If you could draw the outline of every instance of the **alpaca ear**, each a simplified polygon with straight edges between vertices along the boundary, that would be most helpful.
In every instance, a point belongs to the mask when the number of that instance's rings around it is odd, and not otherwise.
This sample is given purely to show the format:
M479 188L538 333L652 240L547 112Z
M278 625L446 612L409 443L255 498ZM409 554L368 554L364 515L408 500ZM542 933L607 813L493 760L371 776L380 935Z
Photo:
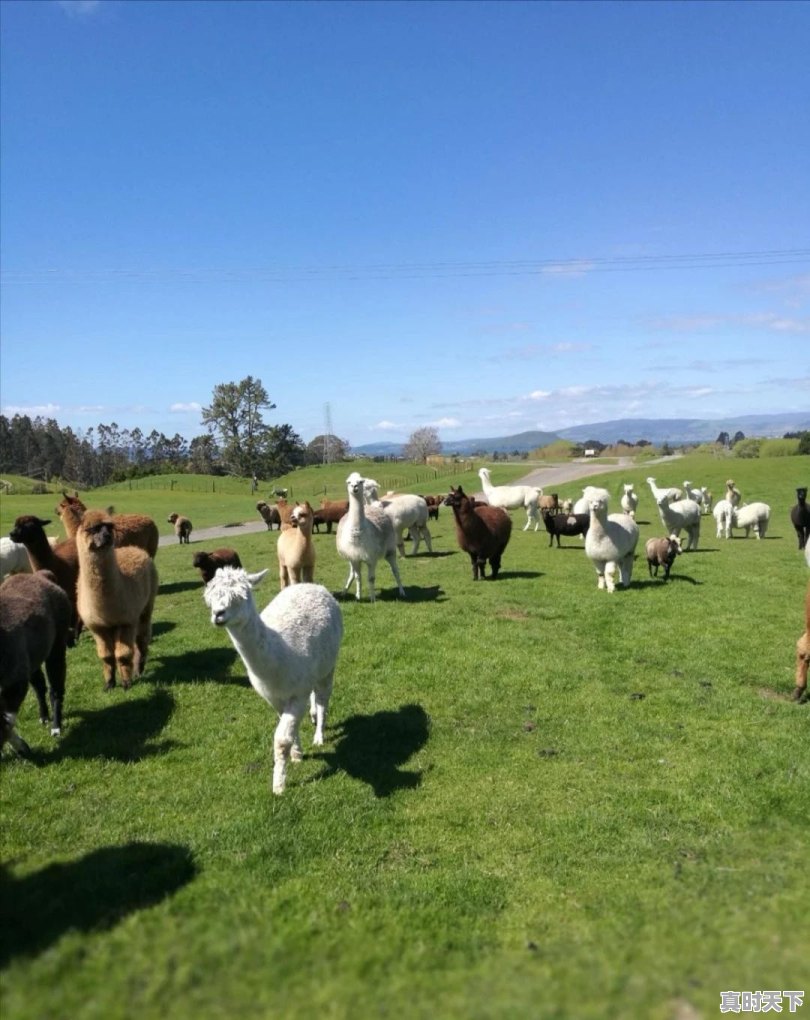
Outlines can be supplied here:
M248 583L249 581L251 588L256 588L262 581L270 569L266 568L259 572L251 574L247 574Z

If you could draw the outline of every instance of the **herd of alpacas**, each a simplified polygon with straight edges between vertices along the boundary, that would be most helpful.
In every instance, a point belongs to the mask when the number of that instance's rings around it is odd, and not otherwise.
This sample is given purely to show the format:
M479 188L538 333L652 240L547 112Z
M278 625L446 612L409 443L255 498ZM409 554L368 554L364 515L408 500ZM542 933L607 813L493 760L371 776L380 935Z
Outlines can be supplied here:
M452 512L457 544L470 558L473 581L498 577L513 525L508 510L526 510L525 530L544 524L551 545L562 536L578 537L596 573L598 588L611 592L630 585L639 536L636 514L640 498L631 484L623 485L619 512L609 513L609 491L586 485L576 503L527 485L494 486L487 468L480 469L484 500L466 494L460 485L438 498L391 492L380 495L378 483L353 471L347 479L347 500L321 503L258 502L257 509L269 528L278 527L277 553L280 591L260 613L252 595L269 571L247 572L234 548L195 552L192 565L200 574L212 625L224 628L243 662L252 686L279 715L274 737L273 793L285 790L288 763L303 758L299 728L307 709L315 729L313 744L321 745L343 630L342 614L335 596L315 581L316 551L313 534L323 524L330 535L334 524L336 553L349 564L344 593L354 585L356 600L362 600L364 567L369 602L376 601L376 564L386 560L401 598L407 597L398 568L409 537L415 556L422 541L433 552L428 523L443 505ZM52 522L33 515L19 516L0 550L0 746L7 742L21 755L30 750L15 728L17 714L30 685L34 689L41 721L55 737L61 734L68 650L86 628L95 642L106 689L129 686L145 669L151 637L153 609L158 591L158 528L149 516L88 509L77 495L66 494L56 509L65 530L65 540L47 539L44 528ZM723 497L715 502L709 490L685 480L682 487L659 488L652 476L646 480L665 533L644 545L649 577L668 581L677 555L697 549L703 515L714 515L717 538L731 538L735 528L765 537L771 508L763 502L745 503L733 479L728 479ZM794 701L805 700L810 656L810 584L805 605L806 629L797 642ZM810 508L802 486L789 516L810 568ZM168 518L180 543L189 544L193 526L188 518L173 512Z

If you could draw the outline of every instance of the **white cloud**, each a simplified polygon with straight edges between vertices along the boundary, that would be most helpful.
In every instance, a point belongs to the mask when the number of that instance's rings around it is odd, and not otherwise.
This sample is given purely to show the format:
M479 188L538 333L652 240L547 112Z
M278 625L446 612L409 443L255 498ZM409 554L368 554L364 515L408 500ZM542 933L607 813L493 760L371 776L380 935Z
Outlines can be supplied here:
M544 400L548 398L552 395L551 391L539 390L540 389L533 391L529 394L527 399L532 400Z
M445 417L438 420L428 423L431 427L438 428L455 429L461 427L462 422L456 418L450 417Z
M594 269L594 263L581 260L571 260L573 261L547 266L540 271L546 275L550 275L574 277L580 277L585 275Z
M387 420L383 420L370 427L374 430L389 431L398 431L407 427Z
M8 417L12 417L16 415L32 417L53 417L64 409L59 405L50 403L45 405L32 405L28 406L16 405L4 405L1 412Z
M85 17L93 14L101 9L101 0L57 0L58 5L69 17Z
M202 406L196 402L191 402L187 403L173 403L168 410L173 413L195 412L199 412L202 410Z

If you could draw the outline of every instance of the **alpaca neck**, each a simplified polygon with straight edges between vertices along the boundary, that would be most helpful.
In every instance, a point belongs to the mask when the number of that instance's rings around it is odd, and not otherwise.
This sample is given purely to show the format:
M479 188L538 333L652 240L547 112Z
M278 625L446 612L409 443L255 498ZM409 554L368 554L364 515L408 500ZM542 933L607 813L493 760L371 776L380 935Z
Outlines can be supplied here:
M250 672L262 677L267 674L268 661L272 664L275 649L278 639L276 632L264 624L254 607L254 611L245 618L226 625L229 636L240 657Z
M92 553L88 551L79 557L80 567L80 575L83 582L99 595L105 599L118 594L122 587L122 578L116 561L114 548L110 546L102 553Z

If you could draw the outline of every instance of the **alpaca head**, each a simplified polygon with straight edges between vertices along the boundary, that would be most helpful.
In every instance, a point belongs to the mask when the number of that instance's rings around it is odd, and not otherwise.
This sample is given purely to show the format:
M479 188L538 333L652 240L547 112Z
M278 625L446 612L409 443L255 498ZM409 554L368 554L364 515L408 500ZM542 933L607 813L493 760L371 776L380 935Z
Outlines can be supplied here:
M634 485L632 483L630 484L624 484L623 487L625 493L632 493L634 489Z
M216 626L233 626L245 619L255 611L252 595L252 589L257 587L268 572L268 568L255 574L249 574L242 568L225 566L218 569L213 577L207 584L203 593L204 601L211 611L211 622Z
M671 534L668 539L669 543L669 554L670 558L674 559L674 556L679 555L683 552L681 542L678 536L674 534Z
M13 528L9 533L9 537L12 541L25 544L27 539L31 539L35 534L39 534L43 528L51 523L50 520L41 519L33 515L25 515L17 518Z
M352 472L347 479L347 489L349 497L364 501L364 485L365 479L357 472Z
M463 488L459 484L458 488L450 487L450 491L443 501L443 505L451 507L459 507L469 500L469 497L463 492Z
M313 511L311 506L307 500L302 504L296 504L290 514L290 523L292 527L298 528L305 534L311 533L313 522Z
M82 543L83 547L93 552L99 552L114 546L115 532L115 526L107 511L87 511L84 515L77 534L77 539Z

